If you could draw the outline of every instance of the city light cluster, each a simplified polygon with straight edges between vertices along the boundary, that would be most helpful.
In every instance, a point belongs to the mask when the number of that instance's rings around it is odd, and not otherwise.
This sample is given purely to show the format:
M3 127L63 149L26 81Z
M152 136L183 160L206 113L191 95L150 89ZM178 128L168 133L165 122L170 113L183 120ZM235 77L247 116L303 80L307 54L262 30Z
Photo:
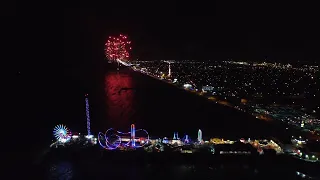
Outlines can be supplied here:
M186 61L170 63L171 67L170 69L167 61L151 61L149 62L143 61L132 62L139 65L138 68L143 69L143 71L157 77L167 77L169 73L169 68L172 77L184 84L192 84L194 89L201 90L203 86L209 86L213 87L212 94L227 97L249 98L286 97L297 97L314 98L318 96L320 91L318 72L319 75L319 67L313 66L292 67L292 65L284 65L277 63L272 64L268 63L254 63L250 64L245 62L212 62ZM291 101L292 105L295 101Z
M320 119L316 115L320 110L320 101L315 100L320 96L320 67L312 65L295 65L278 63L233 61L192 61L186 60L182 61L164 60L158 61L137 61L131 62L133 70L137 71L162 80L202 96L216 103L235 108L240 111L246 112L261 120L270 121L274 119L283 121L295 126L298 126L320 136Z

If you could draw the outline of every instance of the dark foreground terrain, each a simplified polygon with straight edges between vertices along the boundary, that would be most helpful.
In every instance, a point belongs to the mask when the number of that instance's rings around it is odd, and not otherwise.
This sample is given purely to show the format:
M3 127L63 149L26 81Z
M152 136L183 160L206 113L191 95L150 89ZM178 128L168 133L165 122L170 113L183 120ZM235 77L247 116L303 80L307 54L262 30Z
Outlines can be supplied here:
M314 177L318 176L319 164L303 162L284 155L266 155L262 156L256 155L214 155L207 153L190 154L170 153L146 153L142 151L126 152L112 152L93 148L74 151L69 149L56 149L48 153L39 164L34 167L30 174L35 178L48 179L198 179L209 179L213 178L222 179L259 179L282 178L299 179L303 177L297 175L297 171L308 175Z

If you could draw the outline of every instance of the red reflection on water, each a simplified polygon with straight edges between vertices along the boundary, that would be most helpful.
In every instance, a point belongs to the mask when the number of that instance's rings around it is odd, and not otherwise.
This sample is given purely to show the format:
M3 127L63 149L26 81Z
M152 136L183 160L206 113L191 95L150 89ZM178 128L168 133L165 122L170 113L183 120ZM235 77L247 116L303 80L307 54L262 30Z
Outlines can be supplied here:
M134 105L133 107L134 91L132 84L133 79L131 74L120 73L116 72L111 72L113 73L108 73L105 77L105 87L107 110L107 118L108 124L114 128L120 128L122 129L126 127L130 129L131 119L133 113Z

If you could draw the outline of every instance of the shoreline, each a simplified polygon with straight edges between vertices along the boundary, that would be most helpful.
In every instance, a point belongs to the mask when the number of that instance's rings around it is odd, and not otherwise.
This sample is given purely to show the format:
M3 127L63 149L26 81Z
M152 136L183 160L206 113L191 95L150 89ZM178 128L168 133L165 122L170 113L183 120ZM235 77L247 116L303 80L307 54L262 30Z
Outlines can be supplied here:
M151 78L164 83L165 84L171 85L171 87L173 87L182 91L194 97L201 97L201 99L213 105L216 105L222 108L226 108L228 110L243 113L252 117L252 119L256 119L257 120L256 123L264 123L269 126L277 128L278 129L279 127L281 131L285 131L286 129L284 128L288 125L281 122L279 122L275 120L269 121L265 121L255 117L255 116L247 112L242 111L235 108L231 106L224 104L219 103L218 101L214 101L205 96L201 95L198 94L198 93L187 90L176 85L172 83L170 83L153 76L146 73L143 73L138 70L135 70L130 67L126 67L131 71L136 72L140 75ZM281 138L268 135L267 136L263 135L262 135L258 137L261 138L275 138L280 140L281 142L288 141L289 139L281 137ZM242 138L240 137L236 137L230 136L231 139L231 137L236 138ZM284 136L291 137L291 135L290 135L286 135Z

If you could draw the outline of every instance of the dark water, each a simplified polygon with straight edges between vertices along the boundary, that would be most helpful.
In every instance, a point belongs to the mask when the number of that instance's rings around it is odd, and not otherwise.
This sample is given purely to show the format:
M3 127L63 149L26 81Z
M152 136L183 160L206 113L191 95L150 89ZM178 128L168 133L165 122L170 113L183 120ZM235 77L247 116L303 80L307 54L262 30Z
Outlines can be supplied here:
M254 168L245 168L245 165L234 165L228 169L224 169L220 167L216 168L208 167L197 167L190 165L165 165L167 166L159 165L148 165L140 166L128 164L116 164L114 165L101 163L99 167L97 164L94 168L90 167L90 173L87 168L86 171L80 171L76 168L78 166L65 161L58 162L53 163L47 173L47 176L43 176L48 179L155 179L157 180L169 178L170 179L184 180L191 179L209 179L213 178L222 179L230 179L239 178L253 179L262 178L263 176L257 174ZM295 177L294 174L286 174L286 177ZM271 174L275 175L274 173Z
M35 174L35 177L41 177L44 179L169 179L259 179L269 179L275 176L279 176L294 179L299 179L295 171L313 173L313 175L317 174L317 167L306 164L294 162L285 156L274 157L252 156L223 156L192 154L165 154L157 153L149 154L109 152L100 152L96 150L84 152L73 152L70 154L64 151L51 153Z
M106 117L104 121L96 122L92 118L92 125L94 130L103 131L110 127L113 127L123 131L129 131L130 124L135 123L137 128L143 128L147 130L151 136L173 136L173 132L179 132L180 136L187 134L192 138L196 138L198 129L201 129L204 137L232 137L230 138L268 136L274 134L274 129L267 124L247 114L236 111L233 109L212 103L205 99L160 81L139 73L127 69L123 69L118 72L114 71L106 73L104 85L106 108L105 106Z
M212 168L208 167L204 168L196 168L191 165L168 165L164 166L160 165L150 165L140 166L128 164L117 164L113 165L100 163L100 166L96 165L94 168L90 167L90 173L87 168L86 171L79 172L78 166L66 161L62 161L53 163L47 172L47 176L43 176L48 179L156 179L158 180L167 178L180 180L181 179L195 179L222 178L233 177L252 178L257 178L255 172L254 174L254 169L246 170L240 169L233 172L233 174L228 173L221 170L217 171Z

